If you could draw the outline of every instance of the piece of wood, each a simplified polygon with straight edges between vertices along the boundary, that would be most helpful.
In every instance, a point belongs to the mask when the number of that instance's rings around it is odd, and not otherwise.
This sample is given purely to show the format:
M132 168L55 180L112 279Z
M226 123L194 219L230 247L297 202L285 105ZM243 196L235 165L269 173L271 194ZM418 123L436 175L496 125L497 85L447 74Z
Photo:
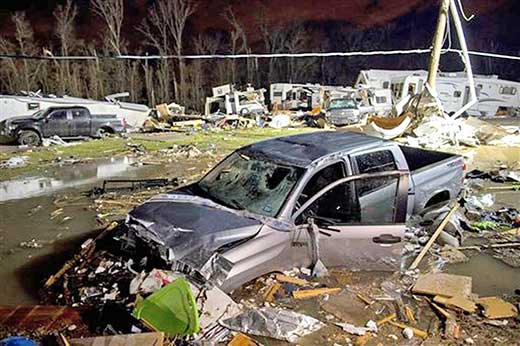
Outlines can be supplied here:
M67 261L59 271L55 274L49 277L44 284L44 288L48 289L54 285L56 281L60 278L70 269L81 259L88 257L95 251L97 241L103 238L112 231L117 228L118 224L117 222L113 222L105 228L96 238L89 243L76 254L71 260Z
M453 316L447 311L443 308L438 305L432 301L430 300L428 300L429 302L435 309L437 311L447 320L449 320L453 318Z
M307 280L289 276L281 274L276 274L275 277L277 281L281 282L294 284L300 286L304 286L309 285L309 282Z
M393 313L376 322L377 326L380 326L386 323L395 319L397 318L396 313Z
M412 289L412 293L416 294L429 295L434 296L438 295L450 298L456 296L469 297L472 292L472 278L468 276L464 276L444 273L434 273L430 274L420 275Z
M404 311L405 309L405 314L409 322L414 323L416 323L416 321L414 312L409 306L405 306Z
M320 288L316 289L302 290L294 291L293 293L293 297L297 299L307 299L323 295L330 294L336 294L341 292L341 288Z
M160 332L155 332L153 333L147 333L135 334L121 335L105 336L85 338L69 339L71 346L141 346L145 345L154 346L164 346L164 333Z
M234 336L232 340L229 342L227 346L255 346L259 345L256 342L246 335L241 333L238 333L238 334Z
M449 298L441 296L435 296L433 300L434 302L456 310L462 310L469 313L474 313L477 311L477 307L475 303L469 299L465 297L457 296Z
M366 304L368 305L372 305L374 302L368 298L363 295L359 293L355 295L357 296L355 297L357 297Z
M415 335L424 339L425 339L428 337L428 333L422 330L409 326L405 324L394 321L389 321L390 324L399 328L404 329L409 328L413 331L414 335Z
M273 302L275 298L275 294L282 288L282 285L279 283L273 283L268 289L265 293L264 296L265 301L269 302Z
M499 298L495 297L484 297L486 298L481 298L476 302L484 308L484 316L490 319L497 319L512 318L518 316L518 311L514 305Z
M439 235L451 218L453 214L457 211L458 207L457 203L450 211L439 225L427 243L416 258L409 268L410 269L416 269L430 248L436 240Z

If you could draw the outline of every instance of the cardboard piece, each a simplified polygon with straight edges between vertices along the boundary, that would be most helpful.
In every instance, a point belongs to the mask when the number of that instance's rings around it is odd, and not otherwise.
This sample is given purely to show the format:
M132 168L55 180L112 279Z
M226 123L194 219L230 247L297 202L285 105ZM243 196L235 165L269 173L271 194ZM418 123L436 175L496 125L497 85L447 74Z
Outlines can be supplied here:
M150 333L134 334L124 335L104 336L87 338L75 339L69 339L70 346L138 346L145 345L162 346L164 343L164 334L159 332L157 333Z
M495 297L484 297L486 298L481 298L476 302L484 308L484 316L490 319L497 319L512 318L517 316L518 312L514 305L499 298Z
M472 290L472 277L441 273L435 273L433 274L428 274L420 276L412 289L412 293L417 294L430 295L435 296L440 295L449 298L457 296L458 297L470 297Z

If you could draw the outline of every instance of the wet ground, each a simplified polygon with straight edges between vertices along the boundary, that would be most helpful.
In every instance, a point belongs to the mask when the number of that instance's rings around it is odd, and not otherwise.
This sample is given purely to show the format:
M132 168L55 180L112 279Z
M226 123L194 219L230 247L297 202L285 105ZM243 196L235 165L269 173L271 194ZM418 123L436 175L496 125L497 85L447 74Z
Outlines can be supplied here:
M134 158L120 157L49 169L36 176L18 178L0 183L0 281L0 304L28 304L37 302L36 293L45 277L56 270L89 235L100 226L96 221L96 212L93 207L93 200L84 194L104 179L115 178L158 178L173 177L202 172L208 168L208 161L197 159L191 162L181 160L176 162L150 166L134 166ZM474 276L474 292L483 295L510 293L519 288L520 276L520 269L511 267L488 255L483 254L471 257L470 262L449 266L447 270L454 273ZM499 161L503 163L514 163L520 161L520 148L479 147L464 150L471 157L470 168L490 169ZM494 192L497 201L496 206L511 206L520 209L519 192L509 191L507 192Z
M0 283L0 304L28 304L37 303L37 293L42 281L50 274L56 271L80 244L87 239L101 226L96 221L96 211L93 205L93 199L87 195L93 186L100 186L103 179L134 179L175 177L193 169L198 163L172 163L160 166L134 165L135 159L127 157L114 158L50 169L42 175L23 177L0 183ZM201 168L207 168L205 162Z

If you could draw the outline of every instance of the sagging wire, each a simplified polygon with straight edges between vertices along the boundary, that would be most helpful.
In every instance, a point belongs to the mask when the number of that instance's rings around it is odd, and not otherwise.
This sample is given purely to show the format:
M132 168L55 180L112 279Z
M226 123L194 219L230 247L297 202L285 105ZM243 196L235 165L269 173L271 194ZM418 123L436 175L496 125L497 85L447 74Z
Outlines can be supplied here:
M475 16L473 13L472 15L468 17L465 12L462 4L462 0L457 0L460 11L465 21L468 22L475 18Z

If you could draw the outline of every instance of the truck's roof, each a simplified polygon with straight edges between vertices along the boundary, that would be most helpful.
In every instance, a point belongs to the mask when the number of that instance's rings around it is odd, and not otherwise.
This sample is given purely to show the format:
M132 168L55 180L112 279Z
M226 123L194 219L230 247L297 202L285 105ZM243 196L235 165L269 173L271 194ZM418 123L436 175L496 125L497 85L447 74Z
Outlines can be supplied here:
M270 139L255 143L245 148L245 151L253 153L260 153L266 156L291 165L302 167L307 167L318 159L340 152L350 151L361 146L381 144L385 141L380 139L362 134L344 131L321 131Z

